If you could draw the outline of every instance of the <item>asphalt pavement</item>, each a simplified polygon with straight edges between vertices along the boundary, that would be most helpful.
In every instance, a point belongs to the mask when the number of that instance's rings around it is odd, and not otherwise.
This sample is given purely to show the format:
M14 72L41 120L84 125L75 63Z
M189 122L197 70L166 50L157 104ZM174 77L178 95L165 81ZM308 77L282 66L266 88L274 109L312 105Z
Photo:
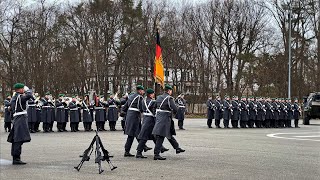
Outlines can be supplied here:
M107 131L99 134L106 149L114 156L111 162L119 168L111 172L106 161L102 163L104 172L98 175L98 166L94 162L94 154L89 162L84 163L80 173L73 168L80 162L79 156L88 146L96 133L92 132L35 133L31 135L32 141L23 145L22 159L29 164L22 166L12 166L10 152L11 144L6 142L8 133L4 132L2 119L0 119L0 130L0 175L1 179L28 179L32 180L53 179L61 180L84 179L167 179L221 179L268 180L272 179L287 180L320 180L320 120L310 122L314 125L305 126L300 124L301 128L279 129L207 129L205 119L185 119L185 131L177 130L176 138L181 146L187 152L177 155L166 139L164 145L171 150L163 154L168 159L164 161L153 161L153 149L143 154L149 157L145 159L127 158L123 157L126 136L120 131L113 132ZM135 141L130 152L136 154L137 141ZM153 142L148 142L148 146L154 147ZM119 122L116 129L121 129Z

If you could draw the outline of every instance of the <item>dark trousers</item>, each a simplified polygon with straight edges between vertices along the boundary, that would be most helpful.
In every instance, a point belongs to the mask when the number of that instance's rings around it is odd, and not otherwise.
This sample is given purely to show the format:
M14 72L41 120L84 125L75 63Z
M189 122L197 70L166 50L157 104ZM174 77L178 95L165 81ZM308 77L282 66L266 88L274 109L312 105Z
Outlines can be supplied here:
M58 131L63 131L63 123L61 122L57 122L57 127Z
M229 125L229 119L225 119L223 120L224 126L226 129Z
M43 131L45 132L49 132L50 130L50 123L44 122L43 123Z
M71 133L72 132L76 132L77 130L77 124L79 123L75 122L70 122Z
M240 127L243 128L247 128L248 121L240 121Z
M68 131L66 130L67 122L64 122L62 125L63 132L64 131Z
M295 127L300 127L298 125L299 123L299 119L295 119L294 121Z
M291 125L291 120L285 120L285 126L289 128L293 127Z
M49 130L52 131L53 131L53 129L54 121L52 121L49 125Z
M277 127L276 124L276 120L275 119L271 119L270 122L270 127L272 128L276 128Z
M212 127L212 119L208 119L207 121L207 125L208 127Z
M121 126L123 131L125 130L125 121L123 119L121 122Z
M116 121L109 121L109 126L111 131L115 131L116 129L115 130L116 125Z
M100 121L96 121L96 126L98 131L103 131L104 129L104 122Z
M248 127L250 128L254 128L254 124L255 120L249 120L248 123Z
M271 126L271 119L266 119L265 122L265 126L266 128L270 128Z
M125 144L125 152L130 152L131 148L132 145L135 137L133 136L129 136L128 135L127 140Z
M262 128L262 121L258 120L256 120L255 123L256 128Z
M22 149L23 142L16 142L12 143L11 152L11 156L12 154L13 158L20 158L21 153Z
M285 126L284 127L285 121L286 120L281 120L283 119L279 120L279 126L280 128L284 128Z
M238 120L231 120L232 127L234 128L238 128Z
M146 144L147 140L144 140L140 139L139 142L137 149L137 152L142 152L143 151Z
M4 125L5 132L6 131L10 132L11 130L11 124L13 123L9 122L5 122Z
M28 125L29 131L31 132L35 132L35 122L29 122Z
M161 151L161 150L164 140L165 137L161 136L158 136L157 134L156 138L156 142L154 150L154 155L159 155ZM174 149L178 149L179 147L179 145L175 138L172 135L169 140L168 138L168 140Z
M92 122L83 122L84 127L85 131L91 131L92 127Z
M179 129L183 129L184 121L183 119L181 120L182 119L178 120L178 125Z
M39 131L40 122L36 122L34 127L35 129L35 131Z
M220 119L215 119L215 125L216 127L220 127Z

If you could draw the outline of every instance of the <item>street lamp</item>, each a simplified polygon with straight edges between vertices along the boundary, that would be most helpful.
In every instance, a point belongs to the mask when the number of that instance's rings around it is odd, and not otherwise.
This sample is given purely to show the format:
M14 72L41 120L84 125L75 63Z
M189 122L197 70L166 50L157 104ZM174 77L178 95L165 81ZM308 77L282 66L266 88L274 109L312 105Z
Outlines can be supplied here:
M291 63L292 59L291 48L291 38L292 40L291 36L292 32L291 31L292 25L291 21L292 11L292 0L290 0L289 7L289 11L288 15L289 21L289 27L288 34L289 32L288 43L288 62L289 60L288 65L288 98L291 98Z

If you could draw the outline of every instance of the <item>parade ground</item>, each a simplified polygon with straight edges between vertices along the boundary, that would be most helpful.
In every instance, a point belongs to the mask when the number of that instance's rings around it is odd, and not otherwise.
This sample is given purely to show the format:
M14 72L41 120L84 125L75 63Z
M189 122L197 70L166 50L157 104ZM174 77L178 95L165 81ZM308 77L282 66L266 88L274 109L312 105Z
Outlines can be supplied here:
M10 164L11 159L10 152L11 144L6 142L8 133L4 132L3 125L3 119L0 119L0 135L1 139L0 154L1 163L0 167L2 180L17 179L43 180L52 179L62 180L93 179L176 179L240 179L249 180L289 179L304 180L320 179L320 120L311 121L312 125L306 126L300 124L301 128L279 129L207 129L205 119L185 119L185 131L177 130L176 138L186 152L177 155L166 139L164 145L171 150L162 155L168 159L164 161L153 161L153 149L143 154L149 157L145 159L127 158L123 157L126 136L120 131L113 132L109 131L99 133L105 147L114 157L111 162L119 168L111 172L106 161L102 163L104 170L103 174L98 174L98 166L94 162L94 152L89 162L85 162L79 173L73 167L78 165L80 161L79 155L88 147L95 133L91 132L36 133L31 135L32 141L23 145L22 160L29 164L22 166L14 166ZM137 142L134 142L131 153L136 154ZM148 142L148 147L154 147L153 142ZM116 129L121 130L119 122ZM82 123L80 129L83 130Z

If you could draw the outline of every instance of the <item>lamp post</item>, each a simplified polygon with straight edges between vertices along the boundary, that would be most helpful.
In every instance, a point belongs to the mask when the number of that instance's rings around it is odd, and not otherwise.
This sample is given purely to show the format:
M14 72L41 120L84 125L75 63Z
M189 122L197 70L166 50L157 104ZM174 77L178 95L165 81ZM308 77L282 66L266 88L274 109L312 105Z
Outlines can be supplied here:
M291 38L292 40L291 36L292 32L291 31L292 25L291 21L292 11L292 0L290 0L289 7L289 14L288 12L289 25L288 34L289 32L288 41L288 62L289 60L288 65L288 98L291 98L291 63L292 59L291 44Z

